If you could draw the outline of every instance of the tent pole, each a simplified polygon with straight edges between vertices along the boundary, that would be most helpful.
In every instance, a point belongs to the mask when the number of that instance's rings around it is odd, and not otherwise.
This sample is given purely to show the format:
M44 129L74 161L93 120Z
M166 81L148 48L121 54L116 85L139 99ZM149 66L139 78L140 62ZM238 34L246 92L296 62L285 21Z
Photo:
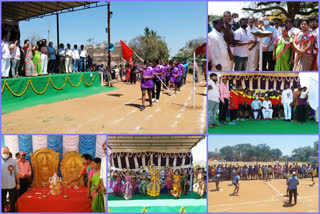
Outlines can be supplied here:
M195 108L195 51L193 54L193 108Z

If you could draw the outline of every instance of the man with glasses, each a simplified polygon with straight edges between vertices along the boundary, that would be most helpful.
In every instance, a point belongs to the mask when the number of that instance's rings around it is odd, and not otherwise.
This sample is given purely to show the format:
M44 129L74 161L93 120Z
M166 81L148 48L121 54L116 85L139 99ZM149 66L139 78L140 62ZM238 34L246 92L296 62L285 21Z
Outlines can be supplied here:
M30 185L31 177L31 168L30 164L26 159L26 153L23 151L21 151L20 154L20 160L17 161L19 170L19 174L21 187L19 191L19 197L25 193L28 189Z

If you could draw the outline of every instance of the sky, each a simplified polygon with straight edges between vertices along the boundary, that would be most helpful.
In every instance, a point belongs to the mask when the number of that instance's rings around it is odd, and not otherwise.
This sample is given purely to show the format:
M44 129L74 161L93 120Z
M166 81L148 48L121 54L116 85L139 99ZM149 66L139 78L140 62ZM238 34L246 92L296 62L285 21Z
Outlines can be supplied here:
M240 18L244 16L245 14L242 13L242 9L245 4L247 4L248 3L239 1L235 2L232 2L228 1L230 2L209 2L208 5L208 14L211 15L220 15L222 16L224 11L229 11L232 13L238 13Z
M111 20L111 43L115 43L121 40L127 42L139 35L142 35L145 27L151 28L164 38L168 45L170 56L177 54L179 49L183 47L187 41L201 37L206 37L207 19L206 10L207 12L207 2L203 1L199 2L136 2L111 2L110 9L113 13ZM59 15L60 29L60 43L83 44L87 44L87 38L94 38L95 43L100 43L107 40L107 34L105 30L107 26L107 7L100 7L76 12L63 14ZM48 38L48 29L50 24L51 31L48 39L56 44L56 16L51 16L41 19L33 19L29 21L20 21L21 42L33 35L37 35L41 38Z
M207 160L207 140L206 138L202 140L196 145L196 146L192 148L193 162L196 163L205 163Z
M291 155L293 149L300 147L309 146L313 147L313 143L318 140L318 135L210 135L208 139L208 151L215 151L215 147L219 149L225 146L233 146L239 144L250 143L251 145L266 144L272 148L277 148L281 150L284 155Z

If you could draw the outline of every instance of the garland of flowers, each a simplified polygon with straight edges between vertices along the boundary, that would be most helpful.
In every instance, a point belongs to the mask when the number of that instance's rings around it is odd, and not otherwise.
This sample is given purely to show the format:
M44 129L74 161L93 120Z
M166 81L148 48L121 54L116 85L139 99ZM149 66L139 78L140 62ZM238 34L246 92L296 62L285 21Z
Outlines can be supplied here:
M40 91L40 92L36 90L31 80L32 79L28 79L27 84L24 90L19 94L14 92L9 86L7 81L4 81L1 91L2 94L4 90L7 87L10 92L15 96L17 97L21 97L24 93L25 94L30 85L32 89L36 94L40 95L44 94L47 90L50 82L54 89L58 90L62 90L65 86L67 81L68 81L70 85L74 87L78 87L81 83L83 81L87 87L90 87L93 83L95 79L96 74L94 74L92 79L91 83L88 84L85 79L83 74L81 74L81 77L79 83L75 84L72 83L69 77L70 76L66 76L64 84L60 87L58 87L55 85L54 84L51 77L48 78L48 81L46 86L43 91Z

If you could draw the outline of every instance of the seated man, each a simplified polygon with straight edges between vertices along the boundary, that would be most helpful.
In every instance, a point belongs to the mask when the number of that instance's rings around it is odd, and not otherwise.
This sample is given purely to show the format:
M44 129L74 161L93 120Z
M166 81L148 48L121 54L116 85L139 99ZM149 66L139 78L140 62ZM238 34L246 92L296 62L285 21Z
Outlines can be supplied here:
M259 101L259 97L260 96L256 95L255 100L252 101L251 106L253 113L253 119L255 120L259 119L259 121L262 117L262 113L261 108L262 110L262 104L260 100Z
M272 106L272 105L271 101L270 101L268 96L266 96L264 101L263 102L263 108L262 110L263 116L265 120L270 120L268 119L272 120L273 111Z

